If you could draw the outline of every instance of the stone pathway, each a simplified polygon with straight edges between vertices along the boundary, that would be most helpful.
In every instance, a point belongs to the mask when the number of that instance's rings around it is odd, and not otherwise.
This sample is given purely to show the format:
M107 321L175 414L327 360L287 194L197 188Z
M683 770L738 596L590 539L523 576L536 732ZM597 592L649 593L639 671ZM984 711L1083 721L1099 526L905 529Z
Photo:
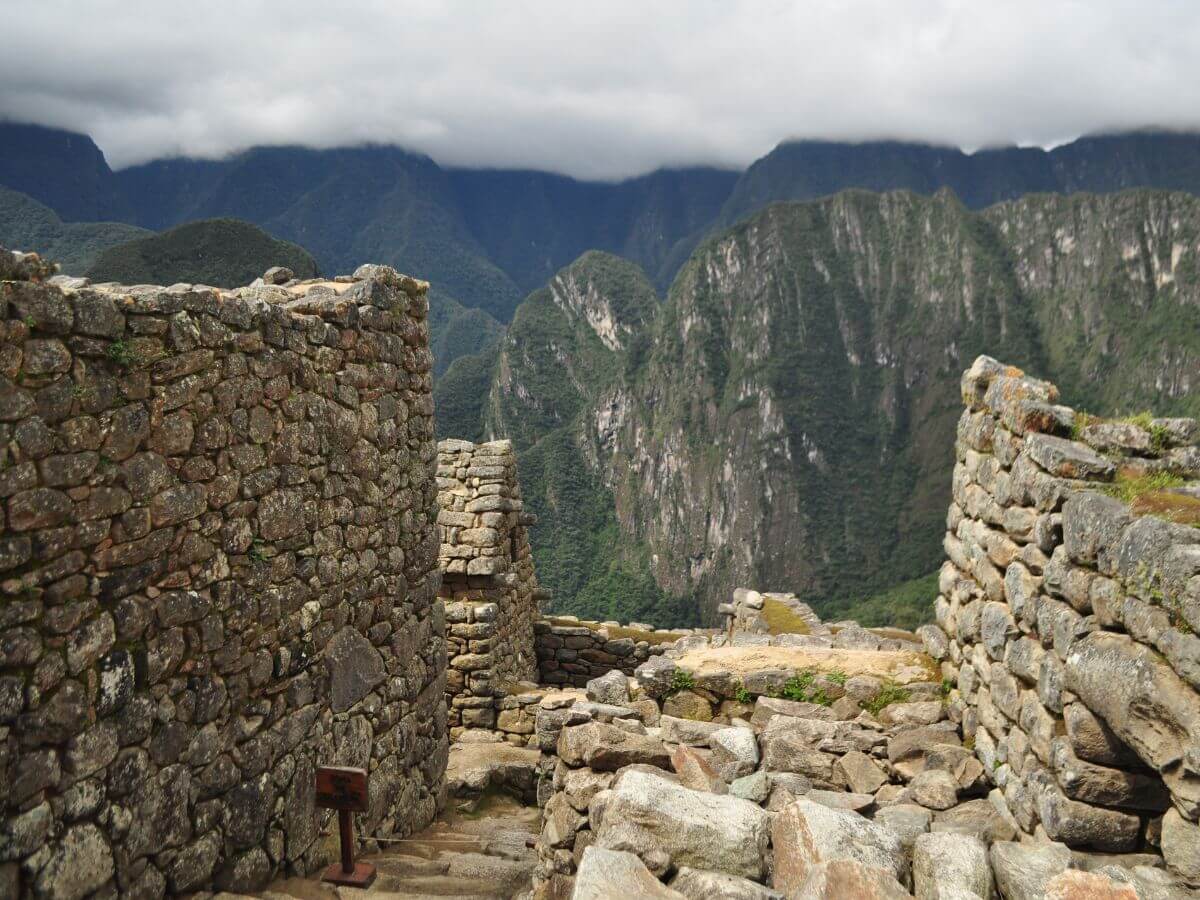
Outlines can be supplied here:
M456 812L453 799L448 809L424 831L386 851L362 858L377 866L377 877L369 889L339 888L312 879L292 878L277 881L259 895L266 900L352 900L359 897L375 900L436 898L440 900L507 900L527 889L537 859L535 850L526 847L526 841L535 837L540 827L540 811L535 807L524 806L507 797L489 796L471 813Z

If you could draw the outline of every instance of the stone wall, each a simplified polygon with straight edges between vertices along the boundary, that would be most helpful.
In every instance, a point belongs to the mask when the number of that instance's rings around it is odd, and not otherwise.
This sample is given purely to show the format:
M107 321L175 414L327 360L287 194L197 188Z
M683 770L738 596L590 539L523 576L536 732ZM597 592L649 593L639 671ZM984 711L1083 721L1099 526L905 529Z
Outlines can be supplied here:
M1200 488L1179 481L1200 477L1200 427L1191 419L1095 420L1058 404L1056 388L982 356L962 378L965 411L959 423L953 489L936 610L937 625L921 629L928 649L957 687L954 704L977 754L1022 829L1079 847L1121 852L1159 845L1169 867L1195 882L1200 875L1200 672L1200 530L1166 520L1170 516L1199 522Z
M533 630L540 598L527 532L536 519L524 511L517 471L516 455L509 440L477 444L460 440L444 440L439 443L437 476L441 541L438 561L443 573L440 595L446 608L446 637L449 666L446 688L452 738L460 737L463 729L495 729L501 699L517 684L536 680L538 674Z
M616 669L630 676L637 667L653 656L661 654L689 630L661 630L639 623L623 626L613 622L600 623L583 621L570 616L546 618L535 623L535 637L540 681L544 684L584 687L589 680Z
M351 278L299 284L282 271L245 289L92 285L81 279L0 281L0 805L0 896L155 896L216 888L250 891L281 871L309 872L336 856L336 827L313 805L314 767L327 762L370 769L370 812L357 817L358 834L407 833L429 822L439 803L447 751L434 459L426 285L382 267L365 266Z

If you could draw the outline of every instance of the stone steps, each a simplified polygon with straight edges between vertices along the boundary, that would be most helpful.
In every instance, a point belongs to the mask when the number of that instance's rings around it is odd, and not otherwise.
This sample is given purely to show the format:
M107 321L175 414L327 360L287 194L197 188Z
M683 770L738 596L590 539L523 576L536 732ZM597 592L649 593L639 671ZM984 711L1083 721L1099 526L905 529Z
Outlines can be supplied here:
M469 813L449 808L425 830L381 852L361 857L376 866L378 876L367 890L331 886L312 878L291 878L276 882L260 895L265 900L349 900L360 897L372 900L435 898L442 900L507 900L528 889L537 854L525 844L536 835L541 822L538 808L525 806L508 797L488 795ZM234 895L226 895L220 900L235 900Z

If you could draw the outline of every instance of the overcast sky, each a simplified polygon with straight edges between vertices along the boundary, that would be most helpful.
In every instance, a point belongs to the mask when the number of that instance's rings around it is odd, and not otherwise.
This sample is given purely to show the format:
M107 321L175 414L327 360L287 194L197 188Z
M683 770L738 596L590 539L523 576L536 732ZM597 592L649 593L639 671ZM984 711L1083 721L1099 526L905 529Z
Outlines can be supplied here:
M794 0L679 0L598 0L414 2L395 0L204 0L198 4L170 0L0 0L0 21L6 33L0 58L0 117L72 128L92 134L115 168L165 155L218 156L257 144L298 143L320 146L387 141L427 153L443 164L537 167L590 177L617 177L668 165L698 163L743 167L788 137L845 138L899 137L974 147L1003 143L1051 145L1084 133L1152 125L1190 129L1200 124L1200 18L1195 0Z

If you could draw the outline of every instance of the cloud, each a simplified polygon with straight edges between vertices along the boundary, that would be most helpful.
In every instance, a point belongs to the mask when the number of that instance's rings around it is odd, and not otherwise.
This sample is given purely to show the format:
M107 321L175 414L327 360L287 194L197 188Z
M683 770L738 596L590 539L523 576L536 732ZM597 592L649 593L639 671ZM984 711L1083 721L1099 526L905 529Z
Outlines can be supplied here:
M1200 125L1200 19L1189 0L1006 0L1002 3L967 0L608 0L604 3L346 0L210 0L200 5L146 0L7 0L1 16L9 33L0 60L0 116L89 132L117 167L167 155L218 156L258 144L299 143L322 147L375 141L401 144L449 165L543 168L586 177L618 177L676 164L746 165L789 136L846 139L893 137L973 147L1010 143L1050 145L1083 133L1148 126L1193 129Z

